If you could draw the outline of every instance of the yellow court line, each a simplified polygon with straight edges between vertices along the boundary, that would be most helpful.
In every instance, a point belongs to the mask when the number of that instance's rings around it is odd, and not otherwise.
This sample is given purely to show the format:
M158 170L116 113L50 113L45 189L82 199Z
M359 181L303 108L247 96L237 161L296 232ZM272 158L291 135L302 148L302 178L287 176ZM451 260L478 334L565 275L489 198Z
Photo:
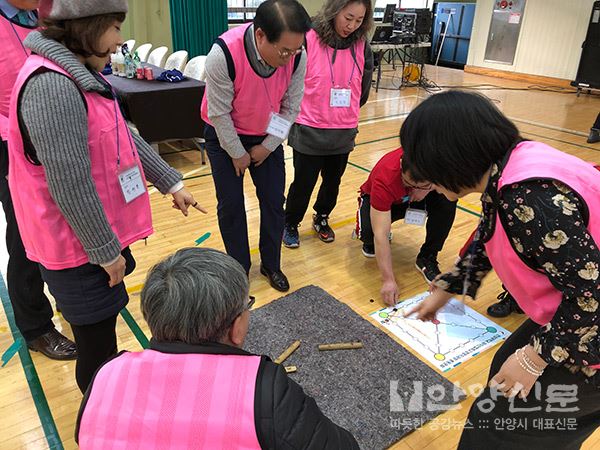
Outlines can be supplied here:
M185 179L192 175L196 173L207 169L208 168L208 164L206 165L202 165L198 168L192 170L184 174L183 174L182 178ZM154 187L148 190L148 194L150 195L159 191Z
M480 213L482 212L482 209L480 205L477 205L469 202L463 199L459 199L458 204L459 205L466 208L470 209L475 212Z
M349 218L336 222L330 224L335 227L342 227L355 221L355 217L349 217ZM128 294L138 293L143 288L144 284L140 283L126 288ZM253 255L258 254L260 248L256 247L250 250L250 254ZM312 232L312 228L309 230L307 230L300 235L304 236L308 236Z
M355 221L357 217L353 216L333 223L332 222L331 226L338 228L349 224ZM465 201L461 199L458 203L460 206L471 208L471 209L480 213L482 208L478 206ZM144 284L140 283L127 288L127 293L130 294L136 293L142 290ZM259 253L259 248L255 247L250 250L250 255L255 255ZM312 228L301 233L301 236L305 237L312 233Z

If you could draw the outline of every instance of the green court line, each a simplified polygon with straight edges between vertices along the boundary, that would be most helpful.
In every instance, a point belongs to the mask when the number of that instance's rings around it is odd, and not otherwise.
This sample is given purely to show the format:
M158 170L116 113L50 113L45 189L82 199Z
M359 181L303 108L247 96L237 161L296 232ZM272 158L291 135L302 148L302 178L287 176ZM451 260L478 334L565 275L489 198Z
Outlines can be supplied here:
M459 209L463 211L473 215L480 218L480 214L476 212L459 205L457 205L457 209ZM352 162L348 161L348 164L352 166L368 173L372 171L370 170ZM385 139L389 139L387 138L382 138L381 140Z
M457 209L459 209L470 214L475 216L479 218L481 215L480 214L476 212L466 208L457 204Z
M1 360L2 364L1 367L4 367L20 349L24 342L21 338L17 338L2 355Z
M371 171L371 170L365 168L356 164L351 162L352 161L348 161L348 163L349 165L359 169L368 173L372 172Z
M407 112L403 112L403 113L396 114L384 116L375 117L367 119L360 120L358 124L363 123L369 121L373 121L385 119L392 119L405 117L409 115L411 113Z
M44 432L45 437L50 449L63 450L63 446L46 398L30 354L26 345L21 345L18 352L28 385ZM21 334L16 325L14 314L7 289L3 278L0 274L0 295L5 313L14 341L21 340L25 342Z
M167 152L160 153L160 156L165 156L175 154L192 151L200 151L196 148L190 148L188 149L183 149L175 151Z
M201 236L196 240L195 241L196 246L200 245L200 244L208 239L211 235L211 233L209 232L207 232Z
M147 337L141 329L136 321L129 311L128 311L126 307L121 310L120 314L144 350L149 348L149 341Z
M194 176L183 178L182 177L182 181L185 181L198 178L204 177L212 175L212 172ZM148 189L156 187L152 184L147 184L147 187Z
M600 151L600 149L585 145L574 143L567 141L542 135L534 133L528 132L523 132L524 135L529 135L539 137L544 139L549 140L555 141L574 146L581 148L597 151Z

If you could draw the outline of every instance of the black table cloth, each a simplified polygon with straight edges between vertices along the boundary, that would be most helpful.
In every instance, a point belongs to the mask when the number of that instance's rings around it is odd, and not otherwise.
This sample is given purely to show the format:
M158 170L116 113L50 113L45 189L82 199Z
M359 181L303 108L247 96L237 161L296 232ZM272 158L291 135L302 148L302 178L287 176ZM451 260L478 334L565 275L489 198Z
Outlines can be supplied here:
M205 86L204 82L189 78L181 82L173 83L151 80L129 79L108 74L107 79L113 87L120 101L126 118L135 124L141 136L148 142L158 142L167 140L178 139L198 138L203 137L204 124L200 116L200 108ZM145 63L143 67L151 67L156 79L165 69Z

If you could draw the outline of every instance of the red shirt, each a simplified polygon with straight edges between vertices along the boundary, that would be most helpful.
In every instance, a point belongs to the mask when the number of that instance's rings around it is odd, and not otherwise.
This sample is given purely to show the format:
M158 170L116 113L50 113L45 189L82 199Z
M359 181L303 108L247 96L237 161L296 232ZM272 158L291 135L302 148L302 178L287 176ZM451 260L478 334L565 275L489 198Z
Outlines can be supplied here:
M360 188L361 193L370 195L370 204L375 209L383 212L391 210L392 205L402 203L404 198L408 195L408 190L404 185L402 179L402 169L401 160L403 151L401 147L384 155L376 164L372 170L367 180Z

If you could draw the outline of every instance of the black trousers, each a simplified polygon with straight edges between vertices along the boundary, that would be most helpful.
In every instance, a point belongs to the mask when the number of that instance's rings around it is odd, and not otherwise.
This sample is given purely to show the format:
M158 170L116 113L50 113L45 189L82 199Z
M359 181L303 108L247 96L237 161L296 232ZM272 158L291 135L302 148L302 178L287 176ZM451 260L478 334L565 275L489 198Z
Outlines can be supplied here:
M16 324L26 341L31 341L53 329L54 325L52 321L53 311L50 303L44 292L44 285L38 264L29 260L26 255L17 224L7 178L8 172L8 153L6 142L0 140L0 197L6 220L6 245L9 257L7 271L7 286L15 317Z
M419 257L437 257L437 255L442 248L453 224L456 212L456 202L452 202L446 199L446 197L436 192L432 191L422 201L410 203L410 207L416 209L423 209L427 211L428 215L426 226L426 239L419 252ZM370 196L363 194L358 198L359 204L357 218L357 226L356 233L359 239L363 242L370 245L374 245L374 237L370 215ZM391 214L391 219L392 223L404 218L409 205L408 201L405 203L392 205Z
M286 202L285 217L285 223L295 225L300 223L306 212L311 196L320 174L322 178L322 182L313 209L318 214L330 215L336 204L341 180L346 168L349 154L330 155L318 156L304 154L293 150L294 180L290 186Z
M600 113L599 113L592 127L598 130L600 130Z
M251 264L244 196L243 180L244 176L237 177L230 155L220 146L214 127L206 125L204 135L208 157L211 164L212 176L215 186L218 203L217 208L219 227L227 253L235 259L249 272ZM250 165L249 172L255 187L260 209L260 234L259 247L262 264L270 271L280 271L281 245L284 226L284 208L285 168L284 164L283 147L280 146L258 166ZM264 136L240 136L241 141L246 150L263 142Z
M582 444L600 425L600 389L585 381L586 377L582 373L573 374L563 367L554 367L548 366L525 401L517 398L510 401L501 395L495 395L487 387L472 405L458 448L462 450L472 450L484 448L488 450L502 449L531 450L570 450L579 449ZM495 354L489 373L488 382L500 369L502 365L515 350L526 345L540 325L528 320L511 335Z
M85 393L97 369L112 356L117 353L116 322L116 315L97 323L86 325L78 325L70 324L72 329L77 349L78 355L76 367L76 379L78 386L82 393Z

